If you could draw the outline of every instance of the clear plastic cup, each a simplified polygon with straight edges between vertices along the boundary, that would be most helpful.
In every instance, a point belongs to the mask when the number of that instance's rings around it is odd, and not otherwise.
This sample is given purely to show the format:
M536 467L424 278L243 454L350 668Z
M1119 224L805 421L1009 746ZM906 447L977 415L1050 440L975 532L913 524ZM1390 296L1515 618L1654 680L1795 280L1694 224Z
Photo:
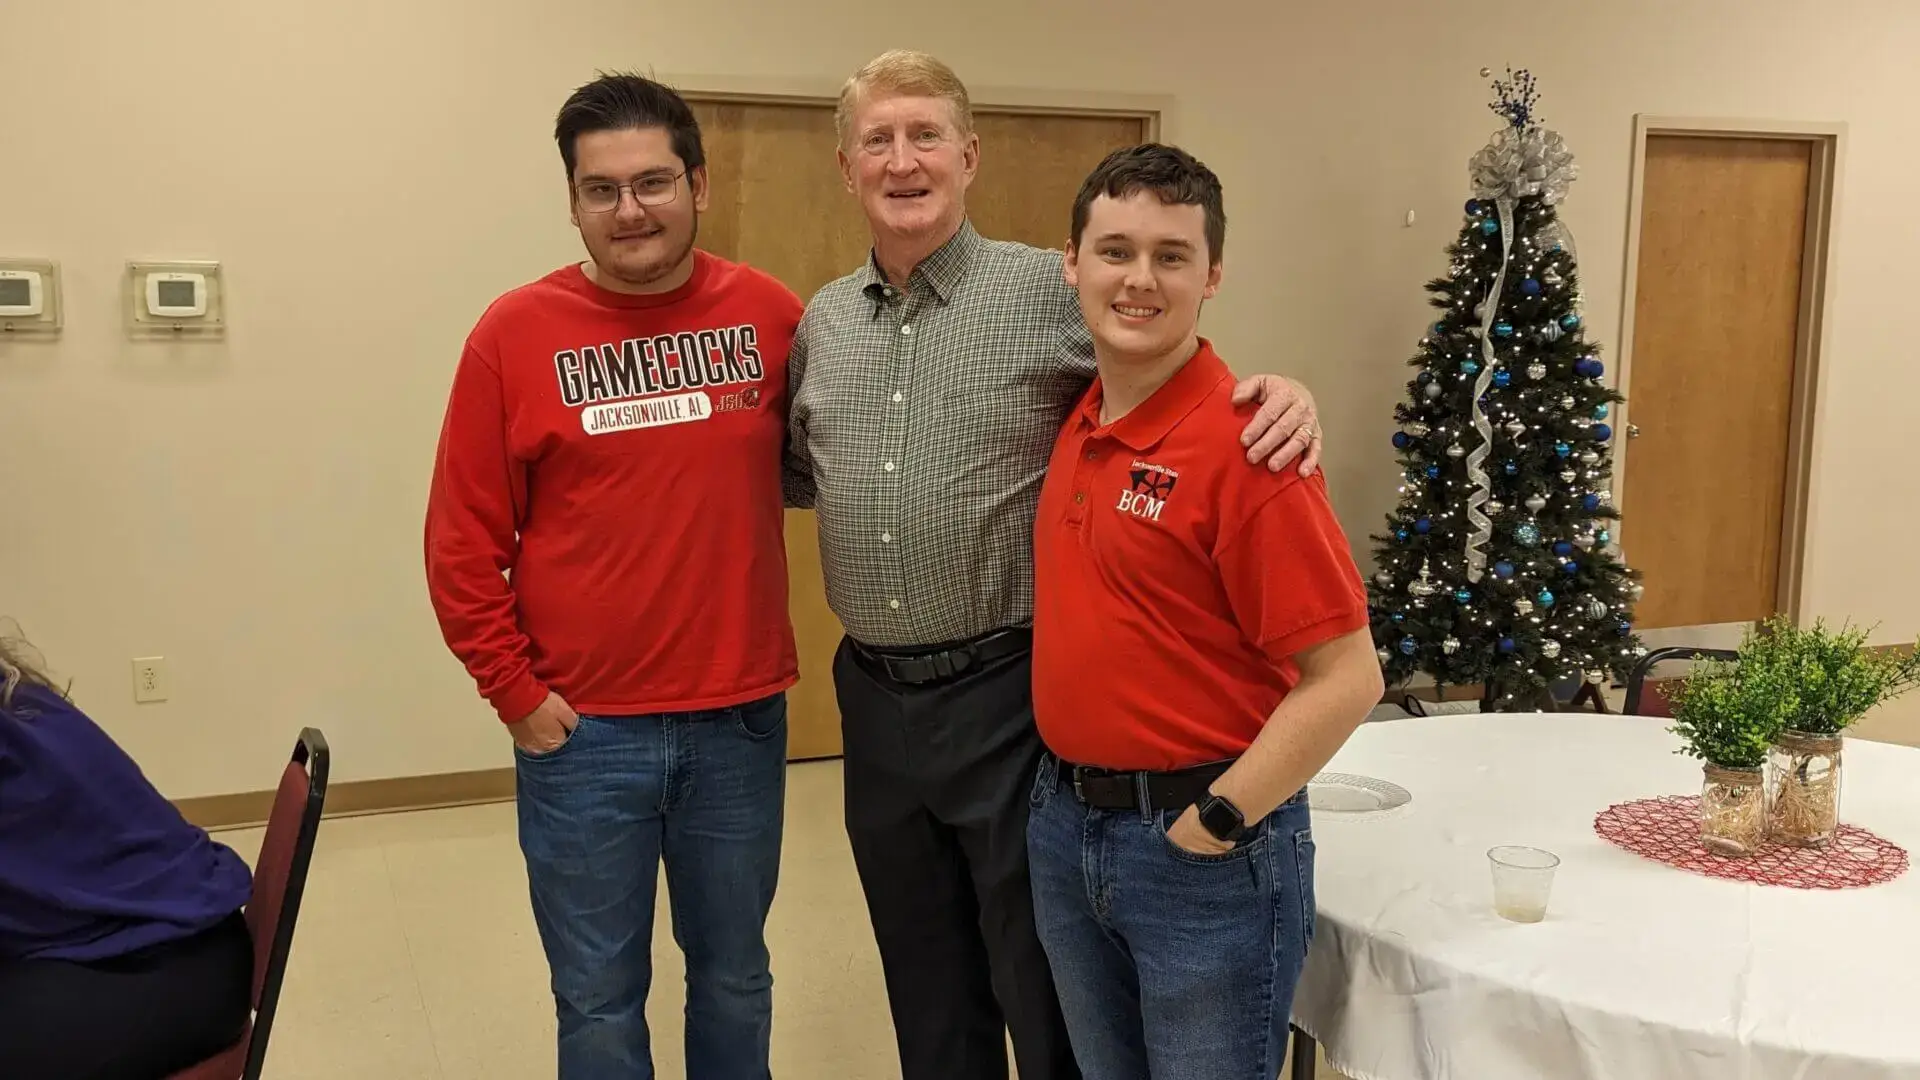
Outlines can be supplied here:
M1506 845L1492 848L1487 854L1491 864L1495 910L1502 917L1518 923L1536 923L1545 919L1555 870L1561 860L1550 851L1526 846Z

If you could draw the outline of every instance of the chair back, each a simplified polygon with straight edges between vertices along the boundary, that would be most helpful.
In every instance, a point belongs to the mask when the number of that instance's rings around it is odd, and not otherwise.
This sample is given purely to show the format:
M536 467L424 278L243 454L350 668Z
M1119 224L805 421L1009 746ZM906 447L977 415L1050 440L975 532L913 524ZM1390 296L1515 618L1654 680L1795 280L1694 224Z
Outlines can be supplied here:
M1656 680L1648 687L1648 676L1658 664L1705 659L1730 660L1737 658L1737 652L1730 650L1679 646L1652 650L1636 664L1627 681L1627 693L1624 709L1625 714L1658 717L1672 717L1672 705L1666 687L1679 676Z
M325 802L330 755L326 739L318 729L302 729L291 758L282 773L254 871L252 897L244 911L255 953L252 994L255 1011L244 1076L252 1080L260 1075Z

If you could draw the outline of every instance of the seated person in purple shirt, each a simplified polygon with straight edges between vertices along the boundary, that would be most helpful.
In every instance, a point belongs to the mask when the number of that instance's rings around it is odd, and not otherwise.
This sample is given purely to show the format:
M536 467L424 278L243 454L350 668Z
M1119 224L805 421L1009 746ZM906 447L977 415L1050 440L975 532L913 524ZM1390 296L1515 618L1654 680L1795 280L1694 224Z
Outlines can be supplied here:
M251 872L239 856L190 823L149 783L135 763L31 663L19 641L0 637L0 1075L12 1080L158 1080L221 1051L241 1035L249 1014L253 953L240 909L250 896Z

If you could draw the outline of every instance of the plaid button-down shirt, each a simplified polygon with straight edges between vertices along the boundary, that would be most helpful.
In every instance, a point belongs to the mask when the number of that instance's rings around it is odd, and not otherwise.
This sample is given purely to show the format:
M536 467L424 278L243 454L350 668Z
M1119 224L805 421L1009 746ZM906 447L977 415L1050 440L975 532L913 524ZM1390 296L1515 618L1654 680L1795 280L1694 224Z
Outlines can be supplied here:
M1092 343L1073 290L1063 282L1061 252L981 238L969 223L915 269L903 289L888 284L873 262L823 288L809 303L790 352L790 502L816 508L828 602L850 634L868 645L887 647L934 645L1032 623L1032 532L1040 487L1062 419L1095 376Z

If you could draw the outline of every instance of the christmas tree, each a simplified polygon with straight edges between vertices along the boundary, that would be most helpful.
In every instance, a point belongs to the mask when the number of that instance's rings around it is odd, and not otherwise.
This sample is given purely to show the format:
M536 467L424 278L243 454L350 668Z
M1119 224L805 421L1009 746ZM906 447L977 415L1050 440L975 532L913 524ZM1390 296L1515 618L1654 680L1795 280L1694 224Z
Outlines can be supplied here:
M1540 125L1533 112L1538 93L1528 72L1494 82L1494 109L1507 123L1469 163L1473 195L1446 274L1425 286L1441 315L1420 342L1406 401L1394 410L1399 429L1391 437L1405 472L1398 505L1375 540L1377 572L1370 585L1372 634L1390 685L1423 671L1440 685L1481 685L1487 710L1520 711L1551 706L1551 685L1623 677L1644 650L1633 632L1631 607L1641 588L1613 545L1611 410L1622 397L1606 384L1598 348L1587 340L1574 246L1556 211L1577 171L1560 135Z

